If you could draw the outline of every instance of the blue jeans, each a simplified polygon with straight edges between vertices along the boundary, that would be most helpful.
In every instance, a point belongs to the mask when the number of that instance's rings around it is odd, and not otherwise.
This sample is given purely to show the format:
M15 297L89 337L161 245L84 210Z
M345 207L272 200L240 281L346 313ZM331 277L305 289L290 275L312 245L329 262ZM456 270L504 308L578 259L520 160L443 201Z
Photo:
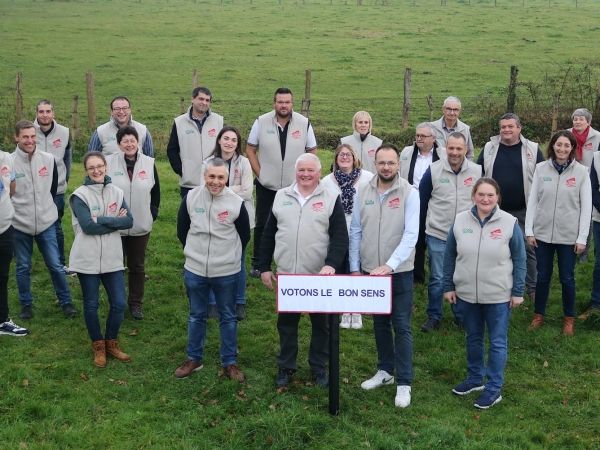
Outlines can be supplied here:
M64 194L57 194L53 199L58 211L58 218L54 224L55 229L56 233L56 237L58 248L59 257L59 261L62 266L66 266L66 261L64 247L64 233L62 227L62 219L64 215L65 199Z
M468 303L457 297L457 308L461 314L466 335L467 371L467 381L478 384L482 383L487 374L487 382L484 389L491 393L500 392L504 382L503 374L507 358L507 338L508 326L511 313L510 302L495 304ZM489 344L487 367L485 361L485 346L484 337L487 324Z
M104 339L110 340L117 339L119 330L124 317L126 302L124 271L119 271L100 274L87 274L77 273L82 290L83 300L83 314L87 329L92 342L102 340L103 338L98 315L100 282L102 282L107 293L109 305L109 312L107 318Z
M536 251L538 276L537 281L534 313L545 315L546 305L549 295L551 279L553 272L554 254L556 251L558 264L559 277L562 288L563 311L565 317L575 317L575 297L576 293L574 273L577 255L574 251L574 244L565 245L563 244L550 244L537 240L537 246Z
M220 354L223 368L237 362L237 333L238 323L235 308L235 301L239 278L239 273L227 276L210 278L197 275L185 269L184 274L184 282L190 304L190 314L188 320L188 340L187 353L189 358L197 362L203 362L203 349L206 337L206 325L209 296L210 289L214 290L219 316L219 322L221 338L221 347Z
M591 304L593 308L600 309L600 223L593 220L594 255L593 285L591 296Z
M242 252L241 263L241 268L239 276L239 280L237 289L236 304L245 305L246 303L246 288L247 276L245 268L245 261L246 249L244 248ZM214 293L211 288L209 295L209 305L216 305L216 301Z
M392 274L392 311L390 315L373 315L374 330L378 359L377 366L379 370L384 370L390 374L394 374L394 366L396 370L397 385L410 385L414 377L412 364L413 346L411 323L411 317L413 301L413 271ZM392 336L392 327L396 336Z
M428 251L430 272L428 290L428 305L426 312L428 316L437 320L441 320L443 312L443 296L444 292L443 273L443 265L446 242L432 236L427 235L426 240ZM451 306L455 316L460 320L460 316L452 304Z
M33 298L30 290L30 275L32 264L33 243L34 239L49 271L59 303L63 305L70 303L71 299L70 293L63 267L60 263L59 258L55 227L52 225L40 234L33 236L14 229L14 251L16 259L16 277L19 294L19 299L22 306L31 306L33 302Z

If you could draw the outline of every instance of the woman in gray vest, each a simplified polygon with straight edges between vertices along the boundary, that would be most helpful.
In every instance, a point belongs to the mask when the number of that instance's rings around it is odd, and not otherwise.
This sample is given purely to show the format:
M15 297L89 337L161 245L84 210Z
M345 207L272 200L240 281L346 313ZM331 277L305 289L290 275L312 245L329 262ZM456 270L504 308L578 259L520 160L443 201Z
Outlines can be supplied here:
M504 381L503 374L507 358L507 335L511 309L518 306L523 302L526 268L526 257L524 241L517 219L499 208L500 190L496 181L490 178L480 178L473 187L472 198L475 205L470 210L459 213L450 229L446 243L444 262L444 297L460 311L466 333L467 379L452 389L452 393L463 396L478 391L484 391L473 406L486 410L502 400L501 391ZM485 331L487 325L489 345L487 365L485 359ZM483 381L487 375L487 384Z
M376 137L371 134L372 128L372 119L369 113L365 111L358 111L354 116L352 121L354 130L352 135L342 137L340 144L347 144L352 146L357 154L362 163L363 167L372 173L376 173L376 168L374 162L376 150L382 145L382 140Z
M92 152L85 155L83 162L87 175L83 184L69 198L75 237L71 250L69 259L72 270L77 273L82 288L84 319L94 348L94 366L106 367L106 353L124 362L130 361L131 357L121 351L117 338L120 326L123 320L126 302L124 277L123 252L119 230L130 229L133 225L133 219L121 189L111 184L111 179L106 175L106 158L101 152ZM103 336L98 316L99 298L99 288L101 281L106 291L110 307Z

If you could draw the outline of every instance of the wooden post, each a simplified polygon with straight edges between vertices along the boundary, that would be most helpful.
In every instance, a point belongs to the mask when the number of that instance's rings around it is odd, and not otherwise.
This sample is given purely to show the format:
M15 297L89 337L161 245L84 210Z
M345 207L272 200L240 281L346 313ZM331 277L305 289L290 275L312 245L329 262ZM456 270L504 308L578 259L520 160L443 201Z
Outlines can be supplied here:
M180 114L184 114L185 112L185 101L184 97L181 97L180 100Z
M558 106L558 95L555 91L555 93L553 93L553 99L552 120L552 130L551 135L555 134L557 130L557 126Z
M23 104L22 81L22 73L17 71L16 78L16 115L17 121L22 120L23 116Z
M74 94L72 102L72 110L71 112L72 116L71 129L71 138L73 141L77 139L79 131L78 105L78 96Z
M402 115L402 128L404 129L408 128L408 124L410 105L411 83L411 78L412 68L405 68L404 85L404 101Z
M595 108L595 112L593 117L596 117L597 123L600 123L600 121L598 121L598 118L600 118L600 80L599 78L598 84L597 95Z
M430 122L433 122L434 118L434 105L432 93L427 96L427 100L430 112Z
M515 109L516 97L516 90L518 70L517 66L511 66L510 80L508 88L507 105L506 113L514 113Z
M310 98L311 84L311 72L310 70L306 70L305 92L305 96L302 102L302 107L301 114L308 118L309 116L310 102L311 102Z
M193 80L192 85L193 83L193 88L194 90L197 86L198 88L198 74L197 69L194 69L193 72Z
M88 128L90 131L96 129L96 121L95 102L94 85L93 72L87 72L86 75L87 97L88 109Z

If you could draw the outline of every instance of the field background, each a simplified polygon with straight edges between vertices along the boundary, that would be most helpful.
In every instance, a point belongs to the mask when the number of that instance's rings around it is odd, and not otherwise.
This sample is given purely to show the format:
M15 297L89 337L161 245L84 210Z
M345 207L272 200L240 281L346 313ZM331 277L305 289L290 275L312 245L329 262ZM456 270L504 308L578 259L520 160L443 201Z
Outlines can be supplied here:
M188 307L181 275L183 256L175 235L175 217L179 202L177 180L163 156L173 117L179 114L179 97L189 97L192 69L199 69L199 82L214 90L214 108L247 135L254 117L270 109L274 89L286 85L295 92L297 110L303 97L305 69L312 69L312 120L319 132L350 133L353 112L367 108L374 116L375 132L397 132L400 119L404 67L413 68L413 125L428 118L425 96L433 93L437 108L450 93L463 98L465 122L481 120L470 107L505 89L511 64L519 66L522 80L539 80L573 66L588 65L597 82L600 7L595 0L565 1L513 0L459 2L448 0L446 7L433 0L391 1L387 7L373 2L271 2L113 1L61 2L0 0L0 145L11 151L15 72L23 72L26 116L33 118L34 104L43 97L55 101L59 122L70 123L70 98L78 94L81 123L85 128L85 71L93 71L99 124L107 119L110 98L124 94L131 98L135 118L149 125L156 142L164 201L150 241L145 320L136 323L127 315L121 333L122 348L133 355L130 365L110 360L107 369L95 369L83 319L63 319L41 258L35 253L32 284L36 316L28 324L32 336L21 339L0 336L0 449L44 449L214 449L265 448L288 449L531 449L598 448L599 391L598 320L577 321L574 339L561 336L560 285L553 283L546 326L531 333L524 331L533 314L531 300L514 312L509 331L509 357L502 403L486 412L473 409L474 396L458 398L449 390L466 376L464 335L446 319L439 333L422 334L418 329L426 317L426 288L416 288L413 319L415 376L412 406L403 410L393 407L394 388L363 392L359 384L374 373L376 360L371 319L365 317L365 329L341 332L341 416L329 417L327 391L309 385L307 358L309 321L302 319L298 377L288 391L275 391L277 339L274 296L253 279L248 284L248 319L239 325L240 366L249 379L243 387L219 376L218 325L210 321L204 369L185 380L176 380L171 373L185 358ZM577 313L589 307L593 262L577 266ZM79 157L87 144L84 135L77 143L70 193L84 178ZM13 277L9 285L12 316L20 311ZM69 279L75 304L81 310L81 293L77 279ZM332 152L325 148L318 153L325 167L329 167ZM69 213L64 220L68 243L72 240Z

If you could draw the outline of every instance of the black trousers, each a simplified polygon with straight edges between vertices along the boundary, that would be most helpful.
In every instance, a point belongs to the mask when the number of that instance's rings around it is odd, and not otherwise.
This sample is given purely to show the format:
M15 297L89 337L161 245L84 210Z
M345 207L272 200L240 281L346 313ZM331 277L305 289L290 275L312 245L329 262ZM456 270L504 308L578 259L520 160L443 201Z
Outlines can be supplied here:
M298 340L298 327L301 316L301 313L278 313L277 327L280 339L280 350L276 358L278 367L282 369L290 369L297 370ZM312 373L315 374L326 372L329 355L329 340L328 315L320 313L309 313L312 326L312 330L308 360Z
M414 275L414 284L425 284L425 263L426 241L425 227L420 227L418 239L415 249L415 255L413 275Z
M13 227L9 226L7 230L0 234L0 323L4 323L9 317L8 299L8 282L10 266L14 250L13 241Z
M252 267L258 268L259 263L260 245L263 232L270 212L272 208L275 196L277 191L271 190L266 188L259 183L258 180L255 180L256 192L256 209L254 235L252 263Z

